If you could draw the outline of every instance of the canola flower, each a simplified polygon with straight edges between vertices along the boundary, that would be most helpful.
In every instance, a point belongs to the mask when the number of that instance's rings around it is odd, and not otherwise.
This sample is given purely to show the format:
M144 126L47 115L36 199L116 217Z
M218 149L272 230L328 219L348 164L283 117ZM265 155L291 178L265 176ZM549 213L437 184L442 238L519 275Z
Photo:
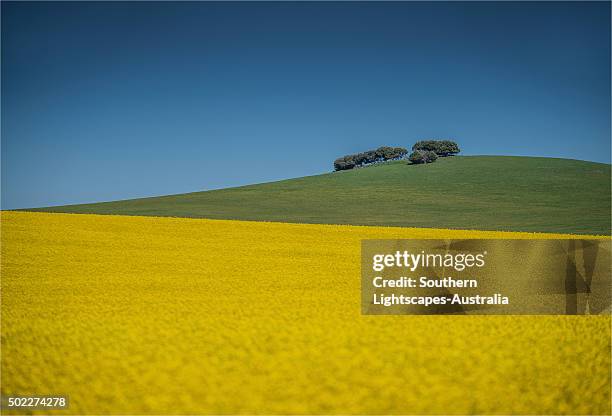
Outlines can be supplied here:
M71 414L460 414L610 414L610 316L365 316L360 313L360 240L368 238L549 238L555 235L399 228L293 224L166 218L2 212L2 308L1 394L68 394L70 409L37 413Z

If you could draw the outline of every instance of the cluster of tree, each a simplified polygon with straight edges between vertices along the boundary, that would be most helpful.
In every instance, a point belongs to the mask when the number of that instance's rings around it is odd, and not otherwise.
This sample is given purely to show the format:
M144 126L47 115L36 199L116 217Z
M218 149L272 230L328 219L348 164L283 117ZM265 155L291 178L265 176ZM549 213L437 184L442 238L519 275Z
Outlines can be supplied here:
M420 141L414 144L412 148L413 152L410 154L409 159L413 164L428 163L434 162L439 157L451 156L461 152L456 142L448 140L426 140L424 141Z
M409 161L413 164L422 164L431 163L437 160L438 156L434 151L426 150L421 150L419 149L412 152L409 157Z
M346 170L386 161L400 159L407 155L408 151L407 149L400 147L392 147L384 146L374 150L370 150L365 152L344 156L339 158L334 161L334 169L337 171L342 170Z

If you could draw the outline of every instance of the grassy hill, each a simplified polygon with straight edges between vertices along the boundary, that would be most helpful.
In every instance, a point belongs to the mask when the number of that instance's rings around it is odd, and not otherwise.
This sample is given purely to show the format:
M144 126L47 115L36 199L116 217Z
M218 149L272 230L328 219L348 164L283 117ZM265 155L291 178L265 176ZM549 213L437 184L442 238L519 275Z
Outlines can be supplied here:
M27 211L187 217L295 222L446 228L598 234L611 234L610 165L583 161L547 158L484 156L442 158L430 165L409 165L404 162L395 162L354 170L220 190L120 201L31 209Z

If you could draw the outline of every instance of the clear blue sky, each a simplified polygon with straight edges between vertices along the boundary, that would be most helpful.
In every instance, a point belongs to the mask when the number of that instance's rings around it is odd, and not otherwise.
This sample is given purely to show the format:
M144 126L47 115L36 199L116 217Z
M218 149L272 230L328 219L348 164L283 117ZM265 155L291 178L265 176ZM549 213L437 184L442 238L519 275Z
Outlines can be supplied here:
M410 147L419 138L455 138L466 154L538 155L610 162L610 3L440 2L341 3L135 2L2 3L2 209L109 200L202 190L329 172L336 157L385 145Z

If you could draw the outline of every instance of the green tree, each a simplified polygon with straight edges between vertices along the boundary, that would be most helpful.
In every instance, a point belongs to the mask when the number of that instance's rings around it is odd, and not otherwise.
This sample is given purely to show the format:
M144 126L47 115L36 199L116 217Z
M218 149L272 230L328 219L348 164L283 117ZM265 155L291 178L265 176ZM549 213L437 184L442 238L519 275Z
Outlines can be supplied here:
M409 161L413 164L424 164L431 163L437 160L438 157L436 153L432 151L418 149L411 153L409 157Z
M438 141L434 140L422 140L424 141L419 141L414 144L412 148L413 151L421 150L422 151L436 151L438 146Z
M437 155L445 157L446 156L451 156L456 154L460 152L459 146L456 142L448 140L443 140L438 142L438 147L436 151Z
M460 152L459 146L456 142L449 140L425 140L423 141L419 141L414 144L412 148L413 151L421 150L422 151L430 151L435 152L439 156L443 157L450 156L454 155Z
M400 147L381 146L375 150L369 150L365 152L344 156L339 158L334 161L334 169L337 171L342 170L346 170L371 164L391 160L395 160L403 158L408 152L406 148Z

